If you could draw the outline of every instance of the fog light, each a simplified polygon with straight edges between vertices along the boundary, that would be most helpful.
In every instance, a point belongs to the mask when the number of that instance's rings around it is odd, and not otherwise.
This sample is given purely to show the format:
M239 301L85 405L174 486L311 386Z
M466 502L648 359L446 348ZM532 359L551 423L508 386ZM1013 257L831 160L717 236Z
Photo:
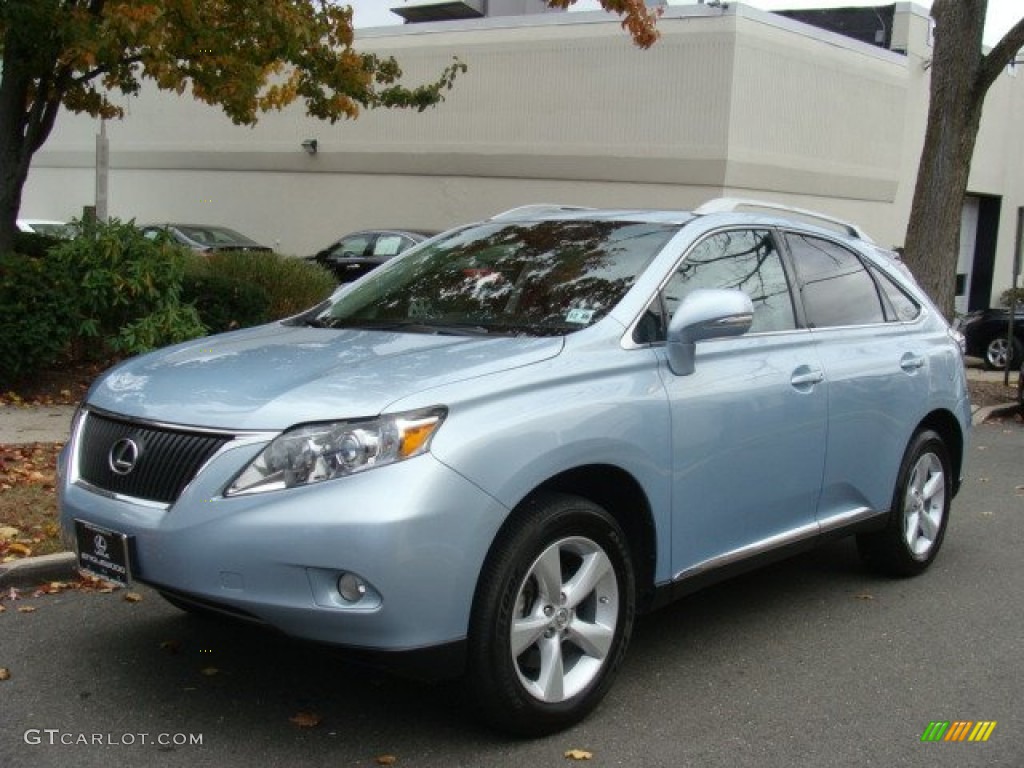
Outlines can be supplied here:
M366 584L356 575L345 571L338 579L337 585L338 591L341 596L346 602L355 603L361 600L365 595L367 591Z

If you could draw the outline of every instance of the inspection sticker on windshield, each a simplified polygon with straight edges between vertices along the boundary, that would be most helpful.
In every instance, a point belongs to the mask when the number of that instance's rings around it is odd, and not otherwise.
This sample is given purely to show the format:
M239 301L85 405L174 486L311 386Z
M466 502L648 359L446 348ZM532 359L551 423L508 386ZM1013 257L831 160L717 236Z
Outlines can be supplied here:
M595 313L595 310L587 309L574 308L569 310L566 316L566 322L569 323L584 325L590 323Z

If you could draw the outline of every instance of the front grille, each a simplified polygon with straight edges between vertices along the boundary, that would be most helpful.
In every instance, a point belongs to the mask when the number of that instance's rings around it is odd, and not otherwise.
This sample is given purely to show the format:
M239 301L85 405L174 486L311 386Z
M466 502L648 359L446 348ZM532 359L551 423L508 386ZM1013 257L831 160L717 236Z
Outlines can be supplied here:
M168 504L173 503L207 460L233 437L229 435L199 433L122 421L90 412L86 417L77 453L79 477L97 488L114 493ZM130 440L134 447L128 446Z

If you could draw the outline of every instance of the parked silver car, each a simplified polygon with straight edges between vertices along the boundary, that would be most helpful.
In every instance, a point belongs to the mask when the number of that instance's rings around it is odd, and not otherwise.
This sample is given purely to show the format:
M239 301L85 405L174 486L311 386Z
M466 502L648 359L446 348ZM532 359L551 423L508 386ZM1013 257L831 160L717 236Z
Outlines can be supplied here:
M97 380L78 415L60 466L60 518L84 568L115 581L149 583L181 608L214 611L274 626L297 637L421 659L435 673L464 671L483 715L500 728L523 734L548 733L582 719L603 697L623 659L636 615L712 581L833 537L853 534L868 565L899 577L924 572L940 550L969 439L970 410L960 351L944 319L904 271L856 227L805 212L743 212L738 201L715 201L690 213L527 207L449 233L389 261L301 317L179 345L123 363Z

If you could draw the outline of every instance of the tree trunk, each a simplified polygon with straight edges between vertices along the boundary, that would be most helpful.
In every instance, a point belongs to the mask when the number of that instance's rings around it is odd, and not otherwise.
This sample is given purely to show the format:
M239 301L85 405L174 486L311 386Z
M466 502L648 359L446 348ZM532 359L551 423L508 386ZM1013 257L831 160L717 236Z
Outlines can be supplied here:
M31 155L25 156L24 108L28 95L29 79L17 71L17 67L8 68L7 56L5 56L3 78L0 82L0 254L12 250L16 230L16 221L20 207L23 187L27 179Z
M41 45L35 41L27 41L12 27L2 42L2 77L0 81L0 253L12 250L17 227L16 223L33 155L46 141L53 129L64 92L63 88L56 86L57 79L50 73L41 76L31 68L32 54ZM56 51L51 60L59 63Z
M932 11L936 26L931 73L930 98L927 127L906 239L905 261L921 285L945 315L951 319L953 313L962 210L972 158L980 122L984 92L978 93L979 72L982 64L982 36L987 0L934 0Z
M936 24L933 51L928 122L905 244L905 261L923 287L947 318L953 317L962 210L984 102L989 89L1024 45L1024 18L1017 22L987 55L982 54L982 38L988 0L933 0L932 14Z

